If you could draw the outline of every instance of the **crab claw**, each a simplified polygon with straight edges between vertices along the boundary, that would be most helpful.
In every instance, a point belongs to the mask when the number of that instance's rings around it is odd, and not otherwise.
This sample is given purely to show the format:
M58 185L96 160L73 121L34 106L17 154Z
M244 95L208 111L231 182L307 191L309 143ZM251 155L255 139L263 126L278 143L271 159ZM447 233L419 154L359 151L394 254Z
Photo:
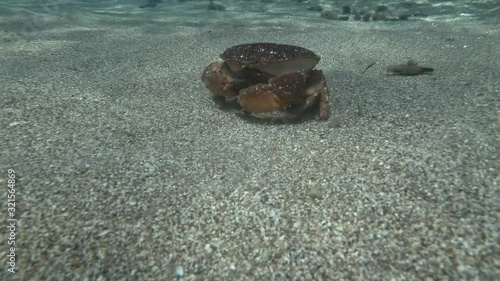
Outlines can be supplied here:
M214 95L219 96L237 96L240 90L248 86L248 83L240 79L234 78L233 74L228 67L226 63L213 62L205 68L202 74L201 79L203 83Z
M277 110L282 111L286 111L288 104L301 95L306 82L306 75L302 72L292 72L270 79L268 84L260 83L246 88L240 91L238 98L239 103L244 111L255 113L265 113Z

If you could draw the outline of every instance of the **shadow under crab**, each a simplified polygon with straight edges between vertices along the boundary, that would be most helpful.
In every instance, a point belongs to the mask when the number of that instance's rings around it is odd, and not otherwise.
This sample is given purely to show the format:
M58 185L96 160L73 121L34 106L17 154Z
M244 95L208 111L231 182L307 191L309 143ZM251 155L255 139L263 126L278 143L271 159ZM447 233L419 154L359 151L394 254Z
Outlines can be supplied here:
M322 71L313 69L321 58L311 51L297 46L268 43L253 43L234 46L224 51L220 56L223 62L211 62L202 73L201 79L205 86L213 93L216 106L222 107L227 103L226 99L235 98L243 111L247 113L258 114L276 112L284 113L283 119L288 121L294 120L312 106L319 104L319 120L328 120L330 113L328 102L328 87Z

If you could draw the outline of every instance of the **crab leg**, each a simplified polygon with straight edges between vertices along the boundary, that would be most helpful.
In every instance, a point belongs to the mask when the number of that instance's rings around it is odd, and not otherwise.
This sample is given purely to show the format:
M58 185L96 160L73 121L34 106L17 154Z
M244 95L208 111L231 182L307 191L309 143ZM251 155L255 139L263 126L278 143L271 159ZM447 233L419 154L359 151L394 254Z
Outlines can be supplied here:
M302 111L310 107L312 103L316 101L319 97L319 120L327 120L330 115L330 109L328 105L329 101L329 92L325 77L321 70L312 70L309 76L306 87L306 102L304 103Z

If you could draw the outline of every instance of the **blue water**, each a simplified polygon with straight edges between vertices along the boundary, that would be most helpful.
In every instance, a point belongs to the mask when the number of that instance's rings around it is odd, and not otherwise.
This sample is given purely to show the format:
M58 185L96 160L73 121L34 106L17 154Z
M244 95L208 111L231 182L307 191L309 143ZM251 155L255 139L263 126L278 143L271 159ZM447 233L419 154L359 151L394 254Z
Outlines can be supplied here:
M416 1L354 1L344 0L338 1L316 0L235 0L215 1L211 4L206 0L44 0L8 0L0 2L0 24L5 30L19 32L30 32L53 28L52 23L65 23L73 26L94 27L112 22L131 25L158 24L164 24L172 26L190 26L194 27L220 23L222 21L236 25L240 22L255 22L255 24L272 24L284 20L302 21L306 24L312 24L318 20L325 21L329 20L328 14L332 13L349 18L348 21L356 22L354 14L375 13L376 9L381 10L381 19L397 21L401 18L411 20L440 21L461 20L488 20L498 22L500 15L500 2L491 0L475 1L442 1L438 0ZM365 23L371 24L373 17ZM387 8L380 7L381 3Z

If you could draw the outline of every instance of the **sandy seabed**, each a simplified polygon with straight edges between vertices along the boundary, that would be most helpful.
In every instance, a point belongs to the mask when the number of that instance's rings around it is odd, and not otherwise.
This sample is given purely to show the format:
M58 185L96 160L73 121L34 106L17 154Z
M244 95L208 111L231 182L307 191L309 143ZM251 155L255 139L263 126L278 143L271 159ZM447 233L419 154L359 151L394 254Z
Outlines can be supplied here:
M204 280L500 280L499 93L500 85L500 34L497 19L483 16L412 17L407 21L384 22L332 21L320 18L319 13L307 11L307 3L296 3L286 8L278 1L266 5L257 1L223 2L227 11L208 11L206 1L165 2L152 9L138 9L136 2L69 2L42 6L9 1L2 4L0 39L0 185L7 186L7 169L16 171L16 275L2 269L1 280ZM331 118L326 122L316 121L314 110L293 124L273 124L212 107L211 95L200 81L201 70L231 45L260 41L299 45L322 55L318 67L324 71L330 90ZM410 58L435 70L432 74L408 77L387 75L386 65L405 62ZM7 268L8 244L0 243L0 264ZM7 210L6 195L0 205ZM481 15L496 12L494 6Z

